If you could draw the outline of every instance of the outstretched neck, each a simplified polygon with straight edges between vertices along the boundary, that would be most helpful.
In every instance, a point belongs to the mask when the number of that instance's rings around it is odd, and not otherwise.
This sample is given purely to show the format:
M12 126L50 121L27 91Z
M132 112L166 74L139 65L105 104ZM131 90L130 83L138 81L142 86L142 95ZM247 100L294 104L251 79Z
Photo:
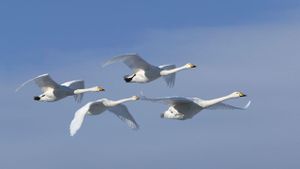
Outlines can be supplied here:
M78 89L74 90L74 94L80 94L88 92L98 92L99 91L99 87L96 86L96 87L87 88L83 89Z
M172 74L189 68L186 67L186 65L176 68L167 70L162 70L160 73L161 76L164 76Z
M234 98L235 97L230 96L232 95L228 95L226 96L214 99L203 101L201 106L204 108L209 107L216 104L220 103L226 100Z
M109 106L116 106L123 103L131 101L134 101L137 100L131 97L129 98L122 99L115 101L111 101L109 104Z

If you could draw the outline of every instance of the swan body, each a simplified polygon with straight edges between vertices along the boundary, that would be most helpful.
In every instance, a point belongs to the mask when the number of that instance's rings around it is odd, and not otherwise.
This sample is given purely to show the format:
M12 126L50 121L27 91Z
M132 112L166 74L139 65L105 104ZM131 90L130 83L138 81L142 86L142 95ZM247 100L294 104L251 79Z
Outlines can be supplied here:
M38 96L34 96L34 100L38 101L47 102L52 102L57 101L64 98L68 96L74 96L75 100L79 103L81 101L84 93L89 92L97 92L104 91L104 89L98 86L89 88L84 88L84 81L80 80L75 80L63 83L64 84L59 84L54 81L50 76L49 74L44 74L36 77L25 82L19 87L15 90L18 91L29 82L34 81L38 86L41 90L42 92L43 93Z
M124 54L126 55L117 56L106 62L103 66L104 67L108 65L112 64L116 62L124 62L129 68L133 70L133 73L129 75L125 75L124 78L125 82L130 83L148 83L157 79L160 77L164 77L164 78L166 82L169 87L173 87L175 83L176 73L183 70L188 69L195 68L196 66L190 63L187 64L183 66L176 68L176 66L174 65L167 65L155 66L150 64L143 59L137 54Z
M195 98L181 97L175 97L153 98L148 98L144 96L141 97L141 100L156 102L158 102L169 105L169 106L168 110L167 110L161 114L161 118L172 119L183 120L190 119L198 113L204 109L233 109L244 110L246 109L250 106L251 102L250 100L245 107L237 107L227 104L221 102L225 101L225 100L243 97L247 96L241 92L235 92L226 96L214 99L208 100L203 100L199 98L193 97Z
M73 137L80 128L83 122L86 115L98 115L102 113L107 110L111 112L127 124L130 128L134 129L138 129L139 127L132 115L129 112L126 106L122 104L122 103L130 101L134 101L139 99L140 98L136 96L132 96L132 97L119 100L115 101L104 98L102 99L87 103L86 105L82 107L76 112L72 121L70 125L70 135Z

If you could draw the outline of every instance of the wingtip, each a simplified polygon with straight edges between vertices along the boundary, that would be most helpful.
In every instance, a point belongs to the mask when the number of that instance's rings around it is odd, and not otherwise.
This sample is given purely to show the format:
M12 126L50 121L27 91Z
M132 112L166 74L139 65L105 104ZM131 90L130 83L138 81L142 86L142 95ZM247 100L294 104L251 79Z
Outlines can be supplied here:
M74 121L73 119L69 127L69 132L71 137L72 137L76 134L77 130L76 130L74 125Z
M49 73L45 73L40 75L38 76L44 76L49 75Z
M251 104L251 100L250 99L246 105L245 105L244 109L248 109Z
M71 128L70 131L70 136L73 137L76 133L76 131L73 131Z
M135 56L133 55L139 56L139 54L134 52L130 53L126 53L118 56Z
M39 75L35 78L39 78L45 76L50 76L49 73L46 73L44 74Z
M170 88L174 88L174 84L169 84L168 87Z
M143 91L140 91L140 96L139 94L140 100L144 100L148 98L145 96Z
M138 124L135 125L130 128L135 131L139 130L140 128Z
M108 64L108 62L106 62L102 64L101 67L103 68L107 66Z

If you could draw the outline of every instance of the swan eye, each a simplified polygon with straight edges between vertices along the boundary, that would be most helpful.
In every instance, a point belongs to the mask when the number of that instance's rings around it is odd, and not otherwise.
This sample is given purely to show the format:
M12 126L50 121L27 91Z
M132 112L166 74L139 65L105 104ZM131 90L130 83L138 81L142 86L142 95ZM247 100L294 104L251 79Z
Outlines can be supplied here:
M41 95L41 97L44 97L46 95Z

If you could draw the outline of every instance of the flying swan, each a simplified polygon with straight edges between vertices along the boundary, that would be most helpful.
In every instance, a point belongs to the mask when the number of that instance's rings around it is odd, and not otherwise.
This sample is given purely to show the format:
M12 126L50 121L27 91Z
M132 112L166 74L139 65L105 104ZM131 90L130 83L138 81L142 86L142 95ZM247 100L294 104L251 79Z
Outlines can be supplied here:
M99 100L87 103L86 105L82 107L76 112L72 121L71 120L70 129L70 135L73 137L80 128L86 115L97 115L102 113L107 110L111 112L127 124L130 128L134 129L138 129L139 127L138 125L132 116L129 112L126 106L122 104L122 103L130 101L134 101L139 100L139 96L132 96L132 97L119 100L115 101L106 99L107 98L103 98Z
M170 106L167 111L161 114L161 118L171 119L182 120L190 119L202 110L205 109L233 109L244 110L246 109L250 106L251 102L250 100L245 107L236 107L228 104L222 103L223 101L227 100L241 97L245 97L246 95L241 92L233 92L233 93L226 96L214 99L208 100L203 100L199 98L193 97L195 98L179 97L175 97L153 98L148 98L144 96L141 96L141 100L156 102L159 102Z
M83 93L90 92L97 92L104 91L104 89L98 86L89 88L85 88L84 85L84 81L80 80L76 80L63 83L64 84L59 84L57 83L53 80L52 79L49 74L44 74L36 77L25 82L19 87L16 89L16 93L18 91L24 86L30 82L33 81L38 85L42 92L43 93L38 96L34 96L34 100L39 101L46 102L50 102L57 101L64 98L68 96L74 96L75 100L75 101L79 102L82 100L83 94Z
M114 57L110 60L103 64L103 67L112 64L116 62L124 62L129 68L133 70L133 74L124 76L124 80L128 83L147 83L155 80L159 78L160 77L164 77L164 79L169 87L173 87L175 83L176 72L178 72L182 70L193 68L197 67L196 66L190 63L187 64L183 66L176 68L176 66L174 65L168 65L154 66L148 63L137 54L127 54L123 55Z

